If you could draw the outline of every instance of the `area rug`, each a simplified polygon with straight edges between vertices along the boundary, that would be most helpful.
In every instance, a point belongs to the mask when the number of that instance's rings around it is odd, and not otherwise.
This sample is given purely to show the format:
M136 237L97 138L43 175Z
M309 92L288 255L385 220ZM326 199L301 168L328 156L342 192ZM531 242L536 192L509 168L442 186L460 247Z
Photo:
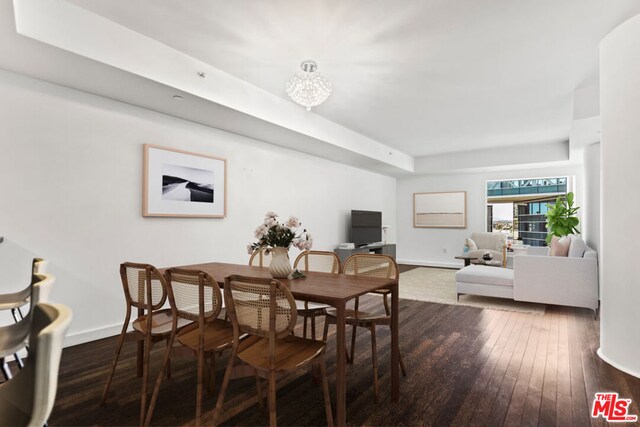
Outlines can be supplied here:
M456 299L455 270L442 268L420 267L400 274L399 297L403 299L431 302L453 305L460 305L528 313L540 315L545 314L545 304L540 304L514 301L509 299L469 295L461 295L459 303Z

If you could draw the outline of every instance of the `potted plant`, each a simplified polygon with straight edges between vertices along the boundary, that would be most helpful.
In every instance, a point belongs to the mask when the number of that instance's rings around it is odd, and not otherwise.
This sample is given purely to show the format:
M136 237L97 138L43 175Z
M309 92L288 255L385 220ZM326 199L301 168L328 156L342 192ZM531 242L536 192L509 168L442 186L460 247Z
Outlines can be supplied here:
M580 207L574 207L574 193L570 192L563 196L558 196L556 200L555 204L547 204L548 211L546 212L548 234L546 240L547 245L550 243L553 236L557 236L558 238L572 234L579 234L577 227L579 224L579 219L576 214Z

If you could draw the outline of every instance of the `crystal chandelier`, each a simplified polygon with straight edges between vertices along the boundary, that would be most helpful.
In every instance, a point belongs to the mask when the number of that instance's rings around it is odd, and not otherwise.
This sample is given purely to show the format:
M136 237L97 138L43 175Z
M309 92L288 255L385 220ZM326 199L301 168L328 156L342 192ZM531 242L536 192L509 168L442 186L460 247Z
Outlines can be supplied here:
M332 83L316 71L318 67L316 62L312 60L306 60L301 63L302 72L299 72L290 78L286 86L286 91L293 101L305 107L309 112L312 107L322 104L328 98L332 91Z

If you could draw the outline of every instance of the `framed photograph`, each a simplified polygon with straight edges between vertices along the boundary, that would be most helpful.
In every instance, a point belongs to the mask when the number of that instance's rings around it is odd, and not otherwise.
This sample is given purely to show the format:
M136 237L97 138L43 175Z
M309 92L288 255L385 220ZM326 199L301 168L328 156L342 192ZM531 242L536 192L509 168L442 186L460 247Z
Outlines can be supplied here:
M466 228L466 191L459 191L456 192L414 193L414 227L419 228L423 227L428 228Z
M226 216L226 159L204 154L195 153L174 149L145 144L144 149L143 205L143 217L191 217L222 218Z

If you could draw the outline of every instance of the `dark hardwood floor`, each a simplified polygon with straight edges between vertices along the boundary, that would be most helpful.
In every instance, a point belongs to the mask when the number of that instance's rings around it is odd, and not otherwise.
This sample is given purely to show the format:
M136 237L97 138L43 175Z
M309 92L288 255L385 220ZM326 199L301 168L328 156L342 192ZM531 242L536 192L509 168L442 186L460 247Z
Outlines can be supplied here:
M556 425L567 426L604 425L603 419L591 420L589 411L596 391L616 391L623 397L633 399L630 413L640 415L640 381L607 365L595 353L599 345L599 326L591 311L548 305L545 315L538 315L401 300L401 346L409 377L402 378L400 403L390 403L389 352L390 335L388 329L379 328L377 333L381 384L381 400L377 405L373 402L370 336L367 330L358 333L355 363L348 368L348 424L353 425ZM138 425L140 381L135 375L135 343L126 343L107 403L103 407L98 404L112 358L116 341L114 337L65 349L62 357L58 395L49 425ZM192 358L180 358L172 362L172 379L163 382L152 425L180 425L193 423L195 413L196 365ZM321 389L308 373L279 378L277 397L278 424L283 425L325 425L325 419ZM254 378L233 380L226 396L224 425L268 425L268 416L257 408ZM327 365L332 397L335 375L335 345L331 335L328 340ZM159 343L152 354L154 379L164 348ZM217 362L217 384L220 385L227 358L226 353ZM366 296L365 308L379 307L379 297ZM215 405L215 396L205 398L205 411L211 411Z

